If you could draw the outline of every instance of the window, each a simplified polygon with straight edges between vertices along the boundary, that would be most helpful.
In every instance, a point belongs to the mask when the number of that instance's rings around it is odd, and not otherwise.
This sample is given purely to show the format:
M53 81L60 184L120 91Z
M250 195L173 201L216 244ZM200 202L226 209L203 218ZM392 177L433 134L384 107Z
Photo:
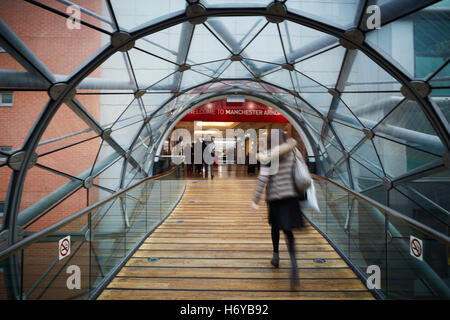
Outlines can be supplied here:
M5 153L9 153L12 149L12 147L10 146L0 146L0 163L6 162L7 161L7 157L3 154Z
M13 93L0 93L0 106L13 106Z
M10 146L0 146L0 152L2 152L9 153L12 149L12 147ZM3 217L4 213L5 205L5 201L0 201L0 218ZM7 158L4 154L0 153L0 164L6 161L7 161Z

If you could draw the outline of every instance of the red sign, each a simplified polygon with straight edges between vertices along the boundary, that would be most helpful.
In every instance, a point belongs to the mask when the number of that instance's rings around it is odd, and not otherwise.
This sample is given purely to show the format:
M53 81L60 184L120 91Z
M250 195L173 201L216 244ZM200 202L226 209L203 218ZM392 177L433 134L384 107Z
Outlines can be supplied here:
M219 100L207 103L197 108L186 115L181 121L209 121L232 122L259 122L282 123L288 123L288 120L275 110L261 103L255 101L247 100L244 102L228 102L225 100Z

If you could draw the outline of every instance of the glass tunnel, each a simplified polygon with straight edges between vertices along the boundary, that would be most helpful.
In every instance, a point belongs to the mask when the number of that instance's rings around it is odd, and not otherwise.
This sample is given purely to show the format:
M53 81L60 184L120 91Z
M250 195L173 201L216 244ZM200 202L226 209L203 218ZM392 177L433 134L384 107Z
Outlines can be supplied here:
M65 235L71 234L71 255L89 260L80 267L90 275L82 279L84 291L63 293L64 298L93 299L149 232L159 225L178 203L186 184L173 170L168 176L160 176L159 159L162 146L173 128L188 112L208 102L236 96L263 103L284 115L304 140L308 159L314 163L318 189L326 196L321 213L309 213L310 218L361 278L367 277L366 268L375 264L381 267L381 287L376 290L376 297L382 299L449 299L450 119L450 0L337 0L317 1L295 0L274 1L172 0L165 1L75 0L0 0L0 277L0 299L43 299L57 296L63 263L55 252L46 257L46 250ZM423 240L423 259L417 259L409 253L411 236ZM157 213L142 228L135 213L139 205ZM42 267L32 269L35 252L42 254ZM140 234L122 237L132 226L138 226ZM121 217L120 224L112 224L111 216ZM103 260L98 258L102 251L111 255Z

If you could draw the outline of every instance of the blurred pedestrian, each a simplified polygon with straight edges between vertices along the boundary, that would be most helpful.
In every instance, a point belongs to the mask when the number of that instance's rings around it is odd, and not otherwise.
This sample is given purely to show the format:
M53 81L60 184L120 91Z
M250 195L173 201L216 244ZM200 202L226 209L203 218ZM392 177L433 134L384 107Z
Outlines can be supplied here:
M299 195L296 190L293 173L295 159L294 150L297 142L293 139L287 139L283 131L278 129L274 129L268 138L267 152L258 154L257 158L261 163L261 168L259 172L252 208L255 210L259 209L258 203L261 197L264 188L266 188L266 200L268 207L268 221L271 226L271 232L273 247L273 256L270 262L274 267L279 268L279 244L280 230L283 230L287 240L287 244L291 263L291 287L294 288L299 285L298 270L296 256L294 236L292 230L304 227L303 216L299 204L299 200L304 200L304 195ZM270 165L278 163L278 169L271 173Z
M209 136L202 142L204 143L203 154L203 160L205 171L205 178L208 178L208 169L210 169L211 175L211 179L215 178L214 177L214 173L213 170L215 158L215 147L214 138Z

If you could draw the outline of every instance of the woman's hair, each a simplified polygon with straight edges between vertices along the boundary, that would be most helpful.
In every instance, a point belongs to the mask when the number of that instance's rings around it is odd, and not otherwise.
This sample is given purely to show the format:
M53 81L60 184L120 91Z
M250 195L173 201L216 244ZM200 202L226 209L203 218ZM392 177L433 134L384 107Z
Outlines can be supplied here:
M286 142L287 139L285 134L283 130L279 129L271 129L271 131L269 135L268 134L267 145L267 150L270 150ZM275 139L273 141L272 139L272 135L275 135ZM276 138L278 135L278 139Z

